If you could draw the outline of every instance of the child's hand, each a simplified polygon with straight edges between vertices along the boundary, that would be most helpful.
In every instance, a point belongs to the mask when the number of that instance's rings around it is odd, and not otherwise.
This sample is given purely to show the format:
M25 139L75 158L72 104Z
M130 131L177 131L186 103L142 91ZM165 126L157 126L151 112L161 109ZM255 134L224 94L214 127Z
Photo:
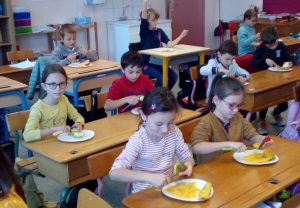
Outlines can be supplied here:
M193 168L193 165L187 162L184 163L187 168L185 171L179 173L179 176L184 176L185 175L190 176L192 172Z
M82 54L87 54L88 52L88 50L83 48L81 48L80 51Z
M231 71L224 68L218 68L218 72L222 72L226 74L228 76L229 76L233 77L234 75Z
M134 96L130 96L126 97L127 100L126 101L128 104L133 105L137 104L139 101L139 96L133 95Z
M79 122L75 122L73 126L71 127L76 127L77 131L80 132L82 131L82 124Z
M292 67L293 65L293 63L291 62L289 62L289 67Z
M70 63L71 62L75 60L77 55L75 54L77 53L74 53L70 54L68 57L67 55L67 59Z
M185 30L185 28L181 34L182 39L184 37L188 34L188 30Z
M242 76L238 76L237 78L243 85L247 80L248 79Z
M271 138L271 140L266 142L262 147L262 148L266 148L269 147L273 144L273 140ZM266 136L262 136L261 143L265 137Z
M246 150L247 148L244 143L240 142L230 142L230 147L234 148L234 150L235 148L237 152L242 152Z
M260 32L257 32L259 33L255 33L257 34L255 35L257 39L260 39Z
M59 126L57 130L55 131L63 131L64 133L69 132L70 132L71 129L70 126L64 125L63 126Z
M151 184L152 185L158 188L161 188L170 183L170 177L168 175L162 174L151 174L151 178L150 176L149 181Z
M266 64L271 67L276 67L277 65L274 61L268 58L266 60Z

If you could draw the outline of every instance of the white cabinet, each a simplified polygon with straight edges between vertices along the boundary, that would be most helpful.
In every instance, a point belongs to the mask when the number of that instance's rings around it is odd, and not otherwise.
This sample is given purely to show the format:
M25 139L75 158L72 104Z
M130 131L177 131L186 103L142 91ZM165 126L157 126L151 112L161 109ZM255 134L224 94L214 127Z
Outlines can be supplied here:
M121 57L124 53L128 51L128 47L130 43L135 43L140 42L140 38L139 34L140 30L140 21L134 20L127 20L125 21L117 21L107 22L108 50L108 57L110 61L120 62ZM163 19L159 19L157 27L163 29L166 34L169 38L171 40L173 39L172 38L171 20Z

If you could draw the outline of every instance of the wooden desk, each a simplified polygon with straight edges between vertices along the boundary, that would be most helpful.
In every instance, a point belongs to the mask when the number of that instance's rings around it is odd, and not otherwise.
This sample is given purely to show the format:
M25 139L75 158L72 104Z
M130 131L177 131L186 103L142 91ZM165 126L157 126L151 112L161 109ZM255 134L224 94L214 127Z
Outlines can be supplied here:
M175 46L174 47L175 51L171 52L159 52L154 48L155 49L140 50L139 53L149 55L162 60L163 72L162 77L163 75L163 86L168 86L168 66L174 64L178 64L185 63L197 60L200 55L200 64L204 64L204 56L205 56L204 52L210 50L210 48L195 46L180 44ZM152 62L159 65L160 63L158 61L154 60Z
M91 139L83 142L73 143L60 142L57 138L53 137L46 138L41 140L27 143L22 143L25 147L33 151L40 172L44 175L68 187L76 185L90 179L89 171L87 163L87 157L91 155L123 143L127 142L129 138L138 128L138 118L130 112L127 112L120 114L95 121L85 124L85 129L92 130L95 132L95 136ZM179 116L176 120L176 124L184 124L184 122L194 119L200 115L201 113L185 109L181 109Z
M74 97L74 106L78 106L78 92L99 88L105 86L111 85L114 80L122 76L122 72L120 68L120 63L104 60L98 60L90 63L94 64L90 67L82 68L75 68L68 66L63 66L66 72L68 77L68 84L65 90L65 94Z
M27 110L27 103L23 91L23 90L28 86L24 84L14 80L1 76L0 77L0 109L12 106L20 106L23 110ZM5 136L6 139L9 139L9 135L6 122L4 122ZM6 110L5 109L2 113L3 121L5 121Z
M284 188L292 184L300 179L300 163L299 159L300 143L272 136L274 143L271 148L275 154L279 157L279 161L275 164L259 166L244 165L235 161L232 156L234 152L230 152L205 163L199 165L194 168L192 174L189 178L196 178L212 182L214 193L212 198L204 202L196 202L198 203L180 201L169 198L163 195L160 189L150 188L124 198L123 201L123 206L129 208L151 208L158 204L160 208L165 208L174 207L178 208L201 207L210 207L214 208L219 207L252 207L274 196ZM277 184L270 184L269 179L275 179L280 182ZM176 176L172 178L174 181L185 178ZM288 207L295 207L296 203ZM300 204L298 200L297 205Z
M8 65L1 65L0 68L0 76L3 76L25 84L28 84L30 77L32 69L33 68L23 69L22 69L11 67Z
M288 72L275 72L268 70L266 70L250 74L250 78L249 85L245 86L245 105L242 109L249 111L248 115L247 115L246 119L249 120L253 112L255 112L287 101L293 99L293 87L296 86L296 82L300 80L300 66L293 66L293 70Z
M281 37L280 40L287 46L289 53L289 54L293 55L297 50L299 47L300 49L300 38L292 38L289 36L284 36L286 37ZM262 42L252 42L251 45L256 49L261 43Z
M255 30L258 31L262 31L265 27L270 26L272 26L276 27L278 31L279 37L289 36L290 33L298 33L300 30L300 20L298 19L295 20L282 23L280 23L280 20L282 19L277 19L273 21L270 20L265 18L259 18L257 23L254 26ZM237 23L234 29L234 31L237 31L239 28L239 23L243 23L243 21L241 20L234 20L232 21Z

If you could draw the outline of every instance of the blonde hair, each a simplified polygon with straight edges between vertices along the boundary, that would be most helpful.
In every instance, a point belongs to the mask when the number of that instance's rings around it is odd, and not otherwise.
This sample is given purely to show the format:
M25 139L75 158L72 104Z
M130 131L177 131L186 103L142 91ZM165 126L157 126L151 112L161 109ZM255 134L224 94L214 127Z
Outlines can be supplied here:
M153 13L155 18L155 19L159 19L160 15L157 11L151 8L147 9L147 19L149 19L150 18ZM142 12L140 12L140 16L142 16Z
M63 38L64 38L65 34L68 33L72 34L76 34L76 28L71 24L66 24L62 25L59 31L60 36Z

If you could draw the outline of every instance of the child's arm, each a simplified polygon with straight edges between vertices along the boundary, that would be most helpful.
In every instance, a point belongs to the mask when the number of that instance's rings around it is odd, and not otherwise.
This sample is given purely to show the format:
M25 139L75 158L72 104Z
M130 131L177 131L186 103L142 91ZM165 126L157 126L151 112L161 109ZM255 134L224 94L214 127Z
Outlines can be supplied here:
M76 55L75 54L71 54L67 57L63 59L63 55L61 51L58 49L54 49L52 52L51 57L51 61L50 59L51 64L58 64L62 66L67 66L65 65L71 64L69 63L76 59Z
M201 67L200 70L200 74L206 76L217 74L217 73L222 72L228 75L228 76L232 76L232 72L231 71L224 68L217 67L217 63L216 63L215 59L210 59L207 65Z
M142 0L142 17L143 19L147 19L147 1L146 0Z
M188 34L188 30L186 30L184 29L179 37L178 36L175 40L171 41L171 39L167 44L168 47L173 47L179 43L181 39L187 35Z
M136 105L139 101L139 97L135 95L133 95L131 96L124 97L122 98L117 100L107 99L105 103L104 108L106 111L110 111L118 108L123 105L127 103L131 105Z
M237 33L237 35L239 46L243 47L247 47L253 42L257 41L258 37L256 37L260 34L258 34L248 37L247 33L244 28L240 28Z
M257 135L253 137L249 140L253 143L263 142L261 141L266 137L262 135ZM273 140L267 142L263 145L263 149L264 148L271 146L273 144Z
M248 148L241 142L237 142L228 141L224 142L200 142L194 145L193 146L193 151L195 154L199 154L204 155L202 154L207 154L218 151L222 150L222 148L224 148L228 147L233 148L238 152L242 152L246 150Z
M77 127L77 131L79 131L79 133L82 129L82 127L85 121L81 114L79 113L78 112L76 108L71 104L67 98L68 97L64 97L64 102L67 107L67 114L68 118L69 118L74 121L75 124L73 125Z
M233 75L237 76L237 79L243 83L245 83L248 79L249 81L250 76L249 72L242 68L238 66L235 60L233 60L232 64L233 70L234 68L235 74Z
M98 56L95 51L91 50L86 50L88 49L81 48L80 51L83 55L82 59L83 57L83 59L87 59L91 61L95 61L98 60Z
M256 67L261 68L265 66L267 67L265 68L269 68L266 66L271 66L268 64L272 64L266 62L267 60L268 59L264 58L264 50L265 46L263 44L262 46L263 42L262 44L259 45L256 50L252 59L251 63L253 67ZM270 58L269 60L271 60Z

